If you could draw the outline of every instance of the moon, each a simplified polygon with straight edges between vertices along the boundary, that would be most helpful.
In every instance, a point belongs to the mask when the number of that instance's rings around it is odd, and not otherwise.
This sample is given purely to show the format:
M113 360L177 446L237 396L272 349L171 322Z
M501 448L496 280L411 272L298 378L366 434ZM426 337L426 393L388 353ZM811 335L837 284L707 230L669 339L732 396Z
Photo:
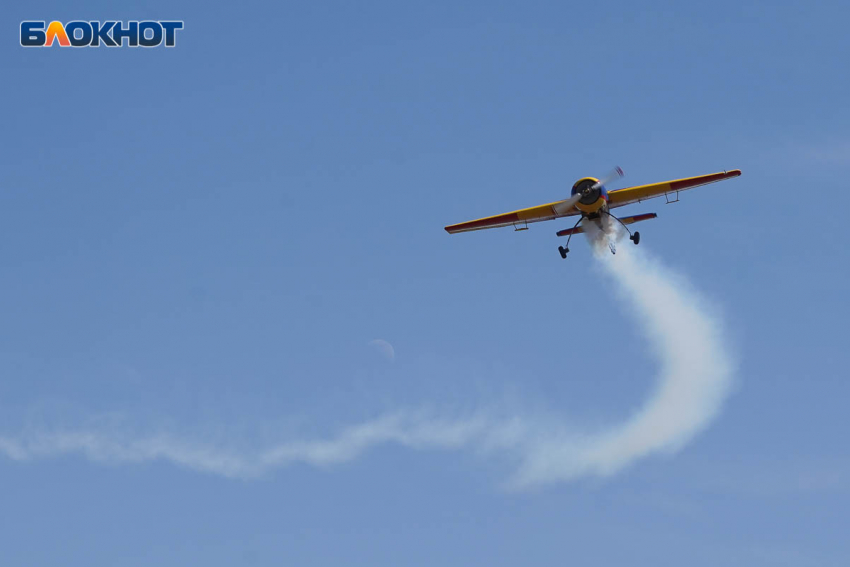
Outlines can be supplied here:
M394 361L395 355L394 347L390 343L385 340L381 339L373 339L368 344L372 347L383 357L389 361Z

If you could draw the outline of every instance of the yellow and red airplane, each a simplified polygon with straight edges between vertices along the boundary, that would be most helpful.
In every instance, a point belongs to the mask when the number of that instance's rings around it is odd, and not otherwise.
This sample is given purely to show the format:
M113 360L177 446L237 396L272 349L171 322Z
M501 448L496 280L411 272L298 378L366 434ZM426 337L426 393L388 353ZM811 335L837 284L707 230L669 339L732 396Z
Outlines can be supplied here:
M630 231L627 225L658 217L655 212L619 218L610 213L610 209L644 201L656 197L665 196L668 203L676 202L681 191L740 176L741 170L734 170L608 191L605 185L624 176L622 169L618 167L601 180L593 177L582 178L574 184L569 198L551 203L451 225L444 227L449 234L499 227L513 226L517 230L526 230L529 223L537 222L572 216L580 217L573 227L558 231L556 236L568 236L567 245L559 247L560 256L564 259L569 251L568 245L572 235L584 232L584 226L579 226L582 220L594 221L601 230L606 230L606 224L612 219L620 223L628 232L635 245L640 242L640 233ZM615 252L613 244L609 244L611 251Z

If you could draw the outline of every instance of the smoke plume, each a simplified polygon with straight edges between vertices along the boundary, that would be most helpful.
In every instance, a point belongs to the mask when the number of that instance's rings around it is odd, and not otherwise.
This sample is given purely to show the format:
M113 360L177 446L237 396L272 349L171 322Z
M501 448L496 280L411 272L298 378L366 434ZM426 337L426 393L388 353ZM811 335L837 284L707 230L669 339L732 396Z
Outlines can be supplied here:
M120 428L31 429L16 435L0 435L0 453L17 462L77 452L96 462L113 463L165 460L187 468L238 478L252 478L296 462L325 467L357 458L372 447L390 443L414 449L469 450L481 456L512 464L506 485L519 489L583 477L612 475L645 456L679 450L714 420L731 389L732 363L723 342L721 328L710 307L686 281L631 245L624 245L612 256L606 246L619 236L608 225L602 233L592 225L585 227L603 274L614 282L620 299L639 326L659 364L654 389L641 407L624 421L596 431L579 431L554 411L546 416L538 414L513 415L493 408L462 416L447 416L430 412L403 410L347 428L326 439L289 439L267 447L249 450L169 433L143 434L120 434Z

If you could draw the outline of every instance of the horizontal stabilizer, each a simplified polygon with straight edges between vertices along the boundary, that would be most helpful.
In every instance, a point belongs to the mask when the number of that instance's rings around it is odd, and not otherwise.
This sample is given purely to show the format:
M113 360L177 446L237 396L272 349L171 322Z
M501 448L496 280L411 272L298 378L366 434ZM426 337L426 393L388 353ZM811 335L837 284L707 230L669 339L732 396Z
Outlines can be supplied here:
M564 236L568 236L574 234L580 234L585 232L583 227L581 225L575 226L577 227L561 230L556 233L558 237Z
M657 218L657 213L648 213L620 218L620 221L625 225L633 224L634 223ZM557 236L568 236L572 234L579 234L585 232L583 227L580 225L573 228L566 229L556 232Z
M632 224L634 223L652 219L657 218L657 213L647 213L643 214L620 218L621 222L626 225Z

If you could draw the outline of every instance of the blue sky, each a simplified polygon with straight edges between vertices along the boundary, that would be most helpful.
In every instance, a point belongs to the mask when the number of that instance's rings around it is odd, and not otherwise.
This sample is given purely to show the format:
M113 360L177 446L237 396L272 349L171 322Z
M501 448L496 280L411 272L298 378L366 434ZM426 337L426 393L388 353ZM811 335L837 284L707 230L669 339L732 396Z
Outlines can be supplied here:
M716 307L737 365L734 390L711 425L674 454L651 455L607 478L591 476L515 492L503 489L512 464L472 450L416 449L383 443L337 465L276 467L254 478L230 478L161 459L106 463L76 451L19 459L0 454L4 514L0 515L0 544L8 564L134 565L241 564L379 565L647 564L844 565L850 550L846 536L850 487L847 418L846 182L850 167L850 87L845 3L423 3L195 3L150 1L131 9L108 3L32 2L5 10L0 144L0 437L16 440L41 431L118 431L131 438L162 434L239 453L291 438L321 438L402 408L467 415L492 407L558 416L583 426L620 421L640 406L653 387L658 367L641 328L581 241L562 262L554 232L567 222L448 236L443 225L563 198L576 179L622 165L629 185L739 168L743 177L685 193L676 205L650 201L625 210L660 214L641 226L642 248L688 279ZM184 19L175 49L23 49L17 43L21 19ZM369 344L377 338L394 345L394 361Z

